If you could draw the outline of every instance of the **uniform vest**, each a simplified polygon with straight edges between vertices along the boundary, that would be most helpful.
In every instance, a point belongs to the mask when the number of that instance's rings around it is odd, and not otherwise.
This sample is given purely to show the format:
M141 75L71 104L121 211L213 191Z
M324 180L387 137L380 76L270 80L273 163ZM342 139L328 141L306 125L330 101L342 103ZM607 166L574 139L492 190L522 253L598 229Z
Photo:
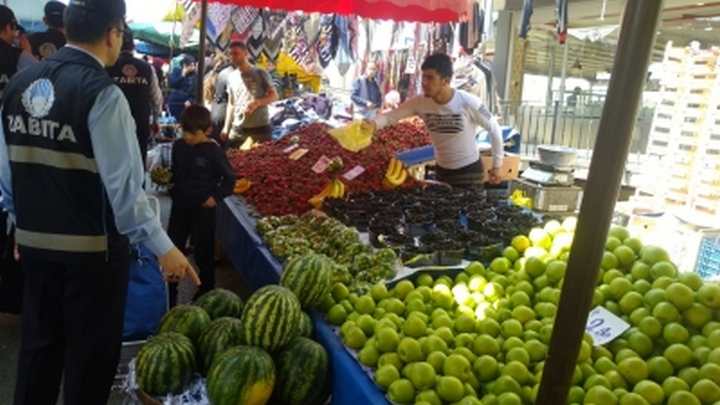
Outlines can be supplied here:
M20 72L10 81L3 100L2 123L9 154L17 229L16 238L24 256L28 254L47 260L78 261L106 257L109 239L118 235L113 216L94 156L88 124L88 117L99 93L113 84L112 79L94 58L78 50L65 47L49 58Z
M37 59L41 61L51 56L66 44L66 40L65 36L60 30L50 29L48 31L31 34L28 38L31 44L32 50Z
M22 50L14 47L0 40L0 101L2 101L4 92L10 80L10 78L14 76L17 71L17 66Z
M107 70L110 75L123 92L130 106L131 113L136 123L138 140L141 144L146 144L150 134L150 120L152 112L151 90L152 68L149 64L141 60L135 58L129 53L123 52L115 65Z

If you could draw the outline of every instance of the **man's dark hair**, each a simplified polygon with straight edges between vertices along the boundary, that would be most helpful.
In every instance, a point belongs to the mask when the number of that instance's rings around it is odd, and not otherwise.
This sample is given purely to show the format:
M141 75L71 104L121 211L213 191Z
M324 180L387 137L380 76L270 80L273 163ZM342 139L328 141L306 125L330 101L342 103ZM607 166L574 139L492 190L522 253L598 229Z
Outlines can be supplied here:
M13 28L17 27L17 21L15 16L12 10L4 5L0 5L0 30L4 30L11 23Z
M58 1L49 1L44 8L45 21L47 25L51 28L57 28L55 29L63 28L63 23L64 13L67 7L66 5Z
M453 65L451 60L449 56L445 54L441 53L437 53L429 56L425 59L421 67L421 70L435 70L442 78L451 79L453 75Z
M200 131L206 131L212 127L211 114L208 109L201 105L194 104L186 108L181 115L180 121L183 131L193 133Z
M245 50L247 50L247 46L245 42L234 40L236 41L232 41L230 45L230 48L239 48Z
M124 21L126 9L124 0L72 0L65 13L64 22L68 41L72 42L88 44L94 43L102 39L105 34L111 29L116 28L120 30L124 30Z

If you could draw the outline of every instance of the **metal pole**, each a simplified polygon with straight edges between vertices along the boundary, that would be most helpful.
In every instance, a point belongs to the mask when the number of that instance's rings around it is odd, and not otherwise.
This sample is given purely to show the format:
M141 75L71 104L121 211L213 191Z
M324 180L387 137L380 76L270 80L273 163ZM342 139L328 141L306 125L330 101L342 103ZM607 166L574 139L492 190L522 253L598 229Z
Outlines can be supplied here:
M549 109L552 104L553 98L553 82L554 74L555 56L555 52L556 46L554 41L550 41L548 47L549 58L548 69L548 78L546 96L546 108Z
M560 95L559 99L560 103L560 106L564 106L565 104L566 80L567 78L567 69L568 57L570 45L570 38L568 38L563 46L563 57L561 75L560 89L559 90Z
M591 304L610 223L626 161L640 96L644 88L647 70L663 1L653 0L634 0L627 2L618 43L613 72L600 124L576 231L570 255L549 351L536 404L541 405L565 404L570 386Z
M199 53L198 61L197 94L196 102L199 104L203 104L203 85L205 73L205 61L206 39L207 34L206 31L206 22L208 14L208 0L202 0L201 7L200 34Z

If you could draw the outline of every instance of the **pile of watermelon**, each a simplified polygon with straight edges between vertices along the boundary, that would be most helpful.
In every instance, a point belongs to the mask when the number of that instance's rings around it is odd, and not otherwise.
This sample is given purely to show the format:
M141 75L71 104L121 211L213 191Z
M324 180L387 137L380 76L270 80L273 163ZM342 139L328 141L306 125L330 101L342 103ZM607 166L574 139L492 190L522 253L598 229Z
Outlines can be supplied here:
M304 261L294 263L292 268L286 269L281 285L270 285L257 290L245 303L233 292L218 288L204 295L193 305L179 305L164 315L157 333L141 349L136 360L136 379L141 390L155 398L184 392L196 373L206 378L208 396L212 405L265 404L303 405L324 404L329 395L328 374L328 355L322 346L310 339L313 333L313 324L307 311L319 305L320 298L330 293L332 267L314 257L309 257Z

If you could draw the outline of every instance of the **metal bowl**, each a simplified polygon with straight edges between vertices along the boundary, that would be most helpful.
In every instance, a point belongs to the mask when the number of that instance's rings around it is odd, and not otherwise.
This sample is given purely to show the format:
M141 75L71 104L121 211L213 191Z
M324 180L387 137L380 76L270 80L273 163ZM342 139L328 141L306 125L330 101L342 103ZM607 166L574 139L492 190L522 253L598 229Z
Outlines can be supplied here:
M540 162L549 165L561 167L567 167L574 166L577 156L577 152L575 149L567 147L554 145L540 145L537 149L539 154Z

